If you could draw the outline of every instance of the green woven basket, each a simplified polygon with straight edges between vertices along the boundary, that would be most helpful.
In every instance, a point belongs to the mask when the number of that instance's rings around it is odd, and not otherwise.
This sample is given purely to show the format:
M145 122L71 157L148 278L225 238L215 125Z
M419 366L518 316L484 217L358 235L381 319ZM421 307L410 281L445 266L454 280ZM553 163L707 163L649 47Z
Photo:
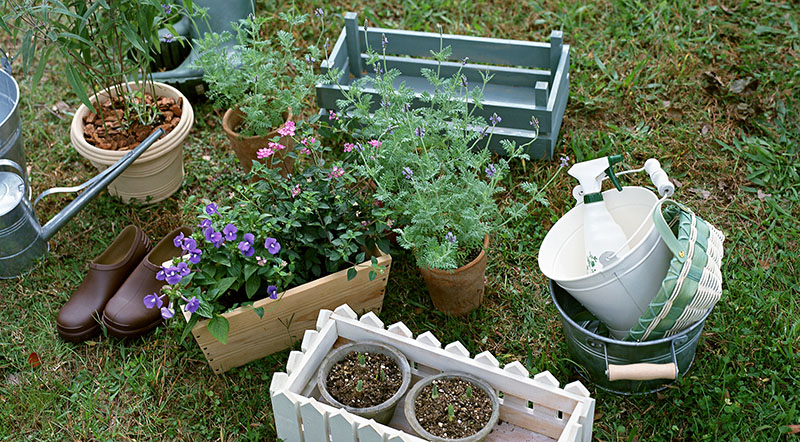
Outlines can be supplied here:
M712 308L721 297L722 289L721 263L723 256L724 234L713 226L695 215L689 208L671 200L664 200L658 204L653 213L654 224L666 244L673 254L668 271L658 293L649 305L648 309L626 336L625 341L642 341L653 340L671 336L681 332L702 318L708 310ZM662 210L662 204L668 202L670 204Z

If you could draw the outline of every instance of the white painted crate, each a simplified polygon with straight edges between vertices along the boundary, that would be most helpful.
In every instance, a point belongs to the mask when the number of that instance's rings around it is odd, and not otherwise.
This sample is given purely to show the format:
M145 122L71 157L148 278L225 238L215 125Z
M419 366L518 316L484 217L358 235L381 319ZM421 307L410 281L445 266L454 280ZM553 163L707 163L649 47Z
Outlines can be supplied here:
M394 346L407 356L412 366L412 383L427 375L447 371L468 373L486 381L502 394L500 412L501 425L497 426L486 441L536 441L587 442L591 440L595 400L590 397L587 389L577 380L561 389L557 380L547 371L536 374L531 380L526 369L516 361L501 368L496 358L488 351L471 358L465 347L458 340L443 347L431 332L425 332L414 339L409 329L401 322L386 327L372 311L358 319L356 313L346 304L333 311L321 310L314 330L306 330L300 351L291 351L285 373L275 373L270 388L270 392L278 437L287 442L424 442L413 434L405 420L401 401L388 427L320 402L316 381L316 373L322 361L335 345L350 341L373 340Z

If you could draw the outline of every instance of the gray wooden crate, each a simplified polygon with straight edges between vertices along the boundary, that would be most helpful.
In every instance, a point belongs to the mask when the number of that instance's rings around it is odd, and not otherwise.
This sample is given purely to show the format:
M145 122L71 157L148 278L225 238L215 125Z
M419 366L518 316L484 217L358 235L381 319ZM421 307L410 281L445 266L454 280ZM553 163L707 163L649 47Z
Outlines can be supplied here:
M486 118L495 113L503 119L495 129L490 148L497 150L503 137L521 144L528 143L535 134L530 122L534 115L540 123L539 138L526 149L531 158L552 158L569 93L569 45L564 45L562 31L552 31L549 43L545 43L431 33L358 26L358 19L356 13L348 12L345 16L345 25L328 59L322 62L321 69L324 74L335 68L340 70L339 85L317 84L317 103L324 113L329 109L337 109L336 101L344 97L340 88L347 89L358 78L373 74L368 71L366 50L368 41L370 49L380 50L382 36L386 35L386 62L389 69L396 68L402 73L397 80L398 86L402 81L419 95L433 89L421 74L422 68L435 68L437 63L430 58L432 50L438 51L441 43L442 47L450 46L452 50L450 60L441 65L442 76L451 76L460 68L465 57L470 58L462 70L470 84L481 84L481 72L490 72L493 76L485 90L482 110L475 113ZM415 100L414 107L423 105L419 100ZM368 88L365 92L376 93Z

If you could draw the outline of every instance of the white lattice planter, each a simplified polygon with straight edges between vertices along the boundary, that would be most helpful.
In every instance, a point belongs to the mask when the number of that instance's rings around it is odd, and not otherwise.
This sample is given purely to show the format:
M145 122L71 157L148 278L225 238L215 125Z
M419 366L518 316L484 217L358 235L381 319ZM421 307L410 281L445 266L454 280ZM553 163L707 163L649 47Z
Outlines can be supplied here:
M501 367L496 358L488 351L471 358L465 347L458 340L443 347L430 331L415 338L402 322L386 327L372 311L359 318L349 306L343 305L334 311L320 310L316 330L306 330L300 351L291 351L285 373L275 373L270 388L273 409L278 437L287 442L425 442L413 434L403 416L402 401L388 427L359 417L319 401L320 395L314 380L320 363L333 347L352 341L372 340L391 345L405 354L412 365L412 384L427 375L447 371L469 373L488 382L501 395L500 423L486 441L545 441L549 440L590 442L591 438L595 403L588 391L578 380L561 389L558 382L547 370L530 378L527 370L517 361Z

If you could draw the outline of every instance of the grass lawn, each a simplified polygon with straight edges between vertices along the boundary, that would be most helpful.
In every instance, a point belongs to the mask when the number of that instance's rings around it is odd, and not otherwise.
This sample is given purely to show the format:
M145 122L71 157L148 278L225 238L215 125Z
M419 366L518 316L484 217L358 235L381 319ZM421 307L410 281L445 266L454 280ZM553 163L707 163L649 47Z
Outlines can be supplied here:
M800 261L797 256L800 227L800 4L793 2L674 1L533 1L381 0L373 1L298 1L307 12L321 6L337 21L329 36L336 38L344 11L355 10L376 26L435 31L437 23L448 33L546 41L552 29L561 29L572 48L571 90L556 156L566 154L572 161L621 152L632 167L654 156L679 184L676 197L727 234L723 297L707 321L691 371L661 393L632 397L613 395L586 384L597 401L593 436L598 440L793 440L790 425L800 425ZM193 341L180 342L179 321L142 339L124 342L107 336L78 346L63 342L56 333L55 316L85 275L86 263L99 254L126 224L136 223L155 240L186 221L181 207L190 195L220 197L242 176L220 126L220 115L206 103L195 104L196 122L185 148L185 185L171 199L152 206L126 206L104 192L50 241L50 256L23 279L0 281L0 440L276 440L268 390L273 371L283 370L288 350L216 376ZM532 372L549 370L563 385L579 378L566 350L561 324L536 261L539 245L552 224L571 207L573 180L563 172L548 192L549 206L536 206L506 234L491 238L486 303L466 319L450 319L434 310L411 256L397 249L381 317L387 324L403 320L415 334L433 329L441 342L461 340L473 354L489 349L505 364L518 359ZM17 72L23 93L21 115L34 194L56 185L74 185L94 175L96 170L69 145L68 126L79 101L69 90L62 66L56 63L48 67L41 84L32 92L30 77ZM514 180L542 182L559 167L557 161L534 161L516 169ZM57 196L44 199L36 211L43 222L58 212L71 197ZM284 2L260 1L260 14L285 7ZM3 36L0 44L15 54L21 43ZM32 351L40 356L42 364L35 368L27 361ZM315 38L317 30L308 27L304 38ZM66 113L53 110L60 101Z

